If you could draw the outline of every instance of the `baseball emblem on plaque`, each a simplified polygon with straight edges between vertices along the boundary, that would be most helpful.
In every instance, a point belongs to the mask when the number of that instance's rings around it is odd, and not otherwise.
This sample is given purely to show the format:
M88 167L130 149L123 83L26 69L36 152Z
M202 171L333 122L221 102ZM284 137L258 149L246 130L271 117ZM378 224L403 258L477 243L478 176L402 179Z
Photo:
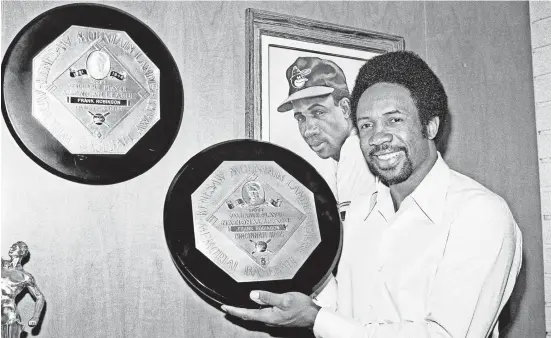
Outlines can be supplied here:
M338 259L341 242L341 227L335 200L327 184L311 165L297 155L285 149L269 143L250 140L235 140L213 146L196 155L186 163L175 178L170 188L165 205L165 234L174 262L187 281L206 298L219 303L239 305L252 305L247 294L254 289L262 289L277 292L298 291L308 294L316 292L330 274Z
M2 63L2 111L11 134L25 153L38 164L53 174L72 181L89 184L109 184L121 182L142 174L158 162L169 149L177 134L181 122L183 109L183 92L181 79L174 60L165 45L149 27L129 14L109 6L86 4L73 4L54 8L42 14L26 25L12 41Z

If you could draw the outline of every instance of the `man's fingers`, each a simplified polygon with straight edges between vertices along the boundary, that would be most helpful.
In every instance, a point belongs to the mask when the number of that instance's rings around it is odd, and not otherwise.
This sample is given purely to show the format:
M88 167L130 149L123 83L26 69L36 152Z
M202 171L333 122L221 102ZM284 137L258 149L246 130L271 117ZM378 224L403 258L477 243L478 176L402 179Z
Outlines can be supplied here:
M224 305L221 306L223 307L221 307L223 311L231 315L247 320L248 312L250 310L246 309L240 308Z
M251 320L263 322L269 324L273 324L275 319L273 316L273 311L268 308L257 310L259 309L247 309L234 307L226 305L222 305L222 310L229 314L240 318L244 320Z
M260 297L260 291L251 291L250 294L250 299L257 303L257 304L264 305L271 305L271 304L264 302Z
M283 294L278 294L265 291L252 291L250 294L250 298L257 303L263 305L269 305L281 308L288 305L286 301L286 296Z

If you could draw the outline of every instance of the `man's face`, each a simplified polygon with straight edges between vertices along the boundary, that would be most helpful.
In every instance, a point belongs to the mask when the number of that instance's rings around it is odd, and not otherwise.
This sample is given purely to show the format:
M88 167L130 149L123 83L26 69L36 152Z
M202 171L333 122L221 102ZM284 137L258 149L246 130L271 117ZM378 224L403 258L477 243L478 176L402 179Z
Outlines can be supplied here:
M251 200L251 201L255 201L260 199L260 195L258 191L254 190L249 190L249 196Z
M22 257L24 252L22 248L19 245L15 244L11 246L9 251L8 254L11 257Z
M340 159L340 150L349 133L349 109L347 109L335 104L332 94L325 96L301 99L292 102L294 112L294 116L298 123L299 130L303 138L313 151L321 158L325 159L330 157L336 160Z
M417 109L409 91L401 85L386 83L378 83L367 89L360 98L357 109L357 123L359 132L361 149L371 171L380 178L383 183L392 185L404 182L421 166L429 160L430 140L422 135L422 127Z
M255 183L248 182L250 183L245 186L245 190L247 194L249 199L249 203L252 205L256 205L261 204L264 202L264 193L261 186Z

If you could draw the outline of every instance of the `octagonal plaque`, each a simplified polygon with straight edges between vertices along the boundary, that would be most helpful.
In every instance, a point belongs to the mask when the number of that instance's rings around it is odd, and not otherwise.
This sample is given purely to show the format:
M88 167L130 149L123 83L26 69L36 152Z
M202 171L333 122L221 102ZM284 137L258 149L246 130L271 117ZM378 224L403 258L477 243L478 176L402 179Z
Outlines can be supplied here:
M206 179L192 195L193 222L196 248L215 264L238 282L291 279L321 241L313 193L273 161L225 161Z
M33 19L14 37L2 60L2 113L11 134L21 149L36 163L51 173L68 180L88 184L111 184L126 181L144 173L157 163L170 148L179 130L183 112L183 89L179 71L171 54L159 36L144 23L133 16L116 8L103 5L76 3L52 8Z
M340 254L342 230L335 199L327 183L311 165L293 152L270 143L251 140L234 140L215 145L195 155L183 166L174 179L166 197L164 215L165 237L175 265L188 283L209 301L249 307L256 305L248 298L251 290L266 290L278 293L296 291L312 295L322 286L333 270Z
M136 43L123 31L77 26L72 26L43 49L32 61L33 99L32 114L71 154L126 154L160 118L159 92L160 70L144 53Z

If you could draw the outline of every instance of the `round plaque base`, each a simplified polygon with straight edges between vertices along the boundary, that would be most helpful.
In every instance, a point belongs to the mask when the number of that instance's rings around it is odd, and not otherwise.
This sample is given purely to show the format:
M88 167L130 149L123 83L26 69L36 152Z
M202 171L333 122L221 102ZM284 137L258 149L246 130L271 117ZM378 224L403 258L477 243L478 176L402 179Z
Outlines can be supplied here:
M41 167L62 178L85 184L112 184L128 180L142 174L156 164L170 148L178 132L183 113L183 90L179 71L168 49L156 34L142 22L121 10L101 5L85 4L72 4L54 8L35 18L20 31L8 48L1 65L2 79L2 112L8 128L22 150Z
M215 145L195 155L183 166L174 179L166 197L164 213L164 224L166 240L174 262L186 281L198 292L213 302L246 307L259 306L250 300L249 293L253 290L265 290L278 293L295 291L310 295L318 291L333 270L340 254L342 239L342 230L335 198L326 182L310 164L293 152L269 143L250 140L234 140Z

